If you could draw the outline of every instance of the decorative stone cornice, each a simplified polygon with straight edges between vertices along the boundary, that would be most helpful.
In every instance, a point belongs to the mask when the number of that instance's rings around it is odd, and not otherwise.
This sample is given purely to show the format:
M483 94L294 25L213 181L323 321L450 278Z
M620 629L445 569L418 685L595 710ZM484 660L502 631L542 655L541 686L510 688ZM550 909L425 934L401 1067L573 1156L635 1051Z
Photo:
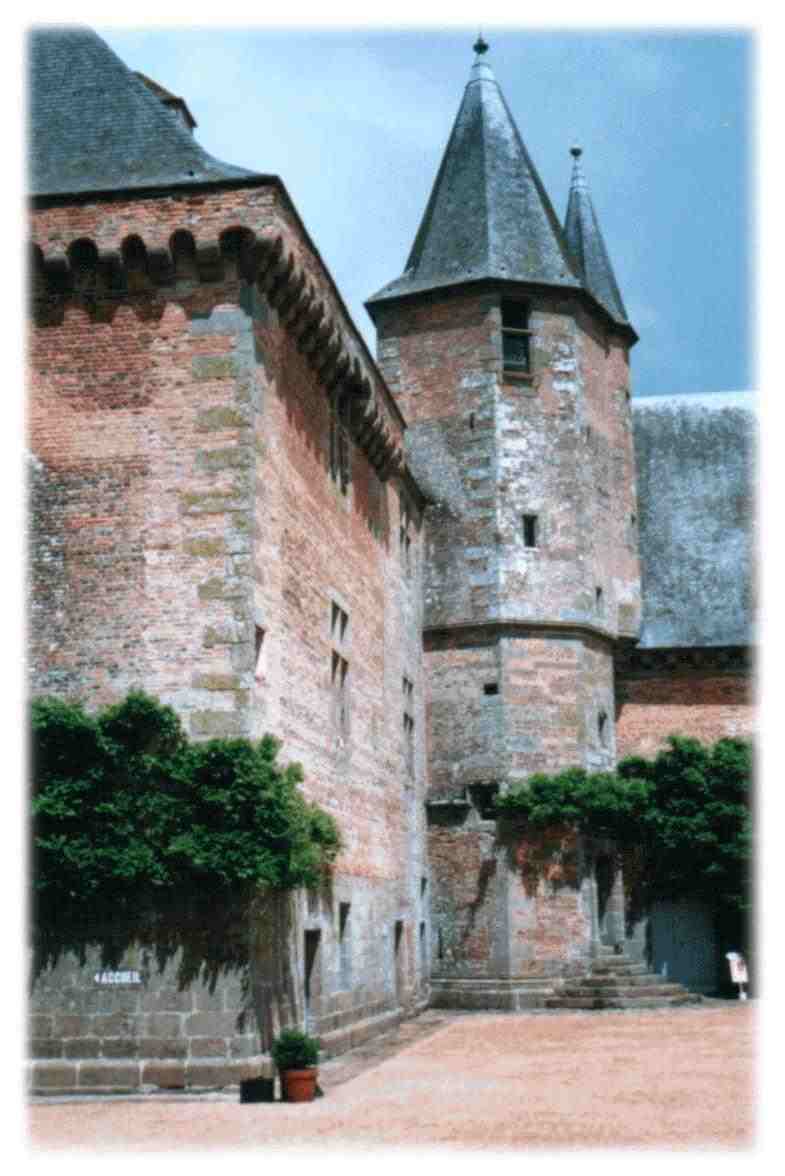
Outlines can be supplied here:
M402 430L388 406L380 377L350 343L344 326L282 232L256 233L246 227L231 227L215 238L197 241L189 230L181 229L171 234L167 248L149 248L139 236L127 236L117 248L99 250L91 238L78 238L66 248L49 249L45 255L38 245L32 247L30 274L36 316L51 324L61 320L66 301L76 301L100 319L111 318L114 309L127 297L150 295L181 283L216 283L235 276L254 284L278 315L279 322L292 336L328 394L337 389L349 402L349 431L383 481L403 469Z

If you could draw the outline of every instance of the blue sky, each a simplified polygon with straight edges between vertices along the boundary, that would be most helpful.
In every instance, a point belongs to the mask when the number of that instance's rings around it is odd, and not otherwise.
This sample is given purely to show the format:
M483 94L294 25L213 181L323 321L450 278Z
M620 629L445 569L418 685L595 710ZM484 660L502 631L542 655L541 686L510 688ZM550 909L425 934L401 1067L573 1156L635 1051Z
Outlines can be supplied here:
M571 166L568 147L579 141L595 207L630 317L641 338L633 353L633 388L637 395L743 390L755 386L752 201L754 196L753 119L754 36L742 30L533 30L497 27L486 31L490 62L559 216L564 216ZM106 29L97 29L130 68L141 70L186 99L199 125L195 135L208 151L227 161L281 176L359 327L375 351L374 331L362 302L402 271L469 75L476 29L356 29L188 28Z

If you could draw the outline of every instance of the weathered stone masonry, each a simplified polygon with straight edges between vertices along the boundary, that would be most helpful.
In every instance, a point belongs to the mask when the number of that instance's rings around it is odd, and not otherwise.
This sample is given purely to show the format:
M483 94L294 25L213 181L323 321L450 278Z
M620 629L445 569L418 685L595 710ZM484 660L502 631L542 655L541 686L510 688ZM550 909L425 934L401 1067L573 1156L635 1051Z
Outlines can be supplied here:
M424 634L429 690L431 856L438 943L434 974L508 976L557 973L584 965L596 932L590 858L579 848L585 878L550 895L524 897L491 821L476 825L469 802L476 787L523 780L534 771L550 771L579 762L595 770L615 763L613 662L616 638L635 635L640 610L626 341L602 331L574 301L518 286L511 291L530 302L532 373L515 383L503 373L500 297L508 288L455 288L374 307L382 368L411 421L406 436L407 460L428 494ZM538 545L525 547L522 526L524 514L537 516ZM532 903L547 907L552 901L550 916L534 916Z

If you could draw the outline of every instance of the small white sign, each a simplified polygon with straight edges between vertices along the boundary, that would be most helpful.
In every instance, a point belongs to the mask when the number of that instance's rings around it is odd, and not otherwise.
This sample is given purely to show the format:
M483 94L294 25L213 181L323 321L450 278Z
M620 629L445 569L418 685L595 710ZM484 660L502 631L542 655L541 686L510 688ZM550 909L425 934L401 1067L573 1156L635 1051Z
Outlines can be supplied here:
M139 972L134 970L126 970L124 971L109 971L97 972L94 978L96 984L104 985L141 984L141 977Z
M730 964L731 978L732 982L739 984L744 984L748 983L748 974L746 962L742 956L738 956L730 959Z

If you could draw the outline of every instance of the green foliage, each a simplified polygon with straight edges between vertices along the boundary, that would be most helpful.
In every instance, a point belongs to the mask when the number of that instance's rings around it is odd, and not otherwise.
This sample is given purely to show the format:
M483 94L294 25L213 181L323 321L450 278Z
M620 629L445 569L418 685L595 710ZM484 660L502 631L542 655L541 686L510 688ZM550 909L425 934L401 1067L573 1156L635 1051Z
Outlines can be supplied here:
M54 699L36 699L31 708L33 928L36 973L71 949L83 959L87 944L100 944L104 966L116 966L131 943L141 942L155 954L160 967L180 950L179 977L183 985L199 974L213 985L220 969L243 966L247 957L247 909L259 891L316 885L340 848L339 832L331 816L307 801L298 789L303 773L298 764L277 764L278 743L268 735L257 744L239 738L190 744L174 710L137 691L93 718L80 706Z
M318 1040L295 1028L289 1028L281 1031L274 1041L271 1048L271 1055L274 1063L281 1072L293 1069L302 1069L315 1066L318 1062L319 1046Z
M553 776L538 774L531 777L525 784L498 797L495 806L502 812L519 814L534 826L542 827L567 824L595 834L603 834L624 841L634 837L641 810L649 802L650 785L643 779L623 780L613 773L588 773L582 768L572 768Z
M664 898L688 894L705 897L718 905L749 909L750 897L752 846L751 794L752 786L752 749L747 741L726 738L707 748L694 739L671 736L668 747L651 762L629 759L620 763L618 771L621 779L644 778L651 788L651 803L642 811L641 818L654 893Z
M747 741L725 738L709 748L690 738L671 736L668 745L652 762L636 756L620 763L616 773L588 773L577 767L552 776L534 775L523 785L498 797L495 804L501 815L518 816L536 828L568 824L588 834L611 837L623 848L639 847L642 872L649 897L703 896L717 905L745 910L749 905L752 839L751 808L752 749Z

